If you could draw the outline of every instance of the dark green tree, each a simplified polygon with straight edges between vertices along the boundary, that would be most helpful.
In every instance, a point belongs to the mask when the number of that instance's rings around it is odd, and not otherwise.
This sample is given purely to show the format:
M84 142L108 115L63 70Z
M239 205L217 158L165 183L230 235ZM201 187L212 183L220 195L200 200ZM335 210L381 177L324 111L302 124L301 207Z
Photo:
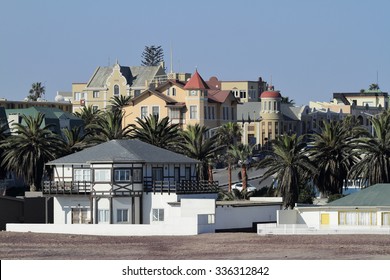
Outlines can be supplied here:
M297 138L296 133L292 135L283 135L279 137L271 142L272 148L269 155L258 163L257 168L267 168L261 180L262 181L270 177L275 176L277 186L277 193L283 197L283 204L286 210L288 208L293 209L298 201L300 187L300 183L309 180L310 176L315 173L316 169L311 162L305 151L306 145L302 136Z
M247 187L247 170L249 163L249 159L252 155L253 151L253 147L248 145L242 144L238 144L240 145L231 145L227 151L228 155L232 158L237 162L237 161L241 162L241 166L242 186L244 191Z
M37 101L39 97L40 99L45 93L45 86L42 85L41 82L35 82L37 83L33 83L31 89L29 90L29 94L27 98L32 101Z
M137 124L132 126L131 138L135 138L147 143L154 145L158 147L166 149L176 151L179 138L179 124L171 124L169 119L170 118L166 117L160 120L158 116L151 115L143 119L137 118L136 121Z
M216 135L209 138L206 137L206 134L209 129L204 126L198 124L193 125L188 125L186 130L182 131L181 136L181 140L178 145L181 150L180 152L186 155L191 158L199 160L201 163L198 167L198 180L208 180L209 172L209 165L211 161L214 156L221 148L218 144Z
M21 124L17 123L13 124L16 133L10 136L5 140L1 141L0 147L4 150L2 160L2 164L8 171L12 171L25 180L26 183L30 186L30 190L33 191L40 188L44 170L45 163L56 158L64 152L64 141L50 130L51 125L47 125L43 126L44 116L41 112L36 116L28 116L22 115L25 124Z
M123 107L124 107L130 104L131 97L130 96L118 95L120 96L115 96L110 99L110 104L111 102L112 108L113 110L117 110L122 111Z
M150 45L152 46L145 46L145 48L142 54L142 58L141 65L144 66L157 66L162 62L164 61L164 55L162 47L160 46Z

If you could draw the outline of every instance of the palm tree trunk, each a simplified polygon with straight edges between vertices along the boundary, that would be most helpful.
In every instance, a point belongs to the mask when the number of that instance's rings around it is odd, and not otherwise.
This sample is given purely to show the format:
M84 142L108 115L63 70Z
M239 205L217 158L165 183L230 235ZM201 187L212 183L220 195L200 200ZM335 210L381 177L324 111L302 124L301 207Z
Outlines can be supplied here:
M231 190L232 184L232 170L231 163L229 160L228 167L228 192L230 193L232 189Z
M244 191L247 187L247 171L246 164L242 164L242 188Z
M211 182L213 181L213 168L211 164L208 164L208 181Z

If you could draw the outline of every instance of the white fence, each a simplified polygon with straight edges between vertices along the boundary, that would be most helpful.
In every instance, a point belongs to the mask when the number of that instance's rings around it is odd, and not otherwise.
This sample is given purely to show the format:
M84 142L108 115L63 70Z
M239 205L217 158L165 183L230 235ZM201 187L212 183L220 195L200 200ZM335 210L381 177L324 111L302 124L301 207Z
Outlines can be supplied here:
M370 226L349 226L327 227L319 227L321 228L309 227L304 224L286 224L278 225L275 223L270 224L258 224L257 229L257 233L260 235L269 235L273 234L278 235L290 235L301 234L316 235L339 234L390 234L390 227Z

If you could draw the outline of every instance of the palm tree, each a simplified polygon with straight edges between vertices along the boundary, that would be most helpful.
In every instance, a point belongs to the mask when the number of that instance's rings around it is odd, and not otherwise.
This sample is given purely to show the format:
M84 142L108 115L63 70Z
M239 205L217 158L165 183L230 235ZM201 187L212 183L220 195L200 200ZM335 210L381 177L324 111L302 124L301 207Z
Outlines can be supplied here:
M39 97L40 99L45 93L45 86L42 86L41 82L35 82L37 83L33 83L31 89L30 89L28 97L26 97L30 100L35 101L37 101Z
M281 103L286 104L295 105L295 101L293 99L289 99L289 98L287 95L286 97L282 97L281 102Z
M130 125L123 127L122 123L123 119L123 113L120 111L107 111L103 114L101 114L93 122L86 126L86 130L90 132L92 136L91 141L96 143L100 143L109 141L115 139L125 139L129 138L130 133L131 129Z
M130 104L131 97L129 96L119 95L111 98L110 102L112 106L113 110L118 110L122 111L123 107L124 107Z
M66 128L62 129L62 135L64 139L65 143L65 149L66 149L65 153L68 154L74 153L78 151L80 151L87 147L91 146L90 140L89 142L88 139L88 134L87 134L83 132L83 128L79 126L80 127L73 127L72 129Z
M390 183L390 114L388 111L383 113L376 118L371 117L371 120L375 136L369 134L364 137L355 140L353 144L355 144L357 148L353 154L360 155L361 159L351 168L351 175L355 178L360 177L368 180L370 185L373 185L379 183Z
M198 180L208 180L209 166L210 160L214 157L215 153L221 149L216 140L216 136L215 135L209 138L206 138L206 133L209 129L204 126L198 124L193 125L188 125L186 130L181 132L181 140L178 145L181 150L180 152L186 155L191 158L199 160L202 163L199 165L197 174L198 176Z
M131 138L136 138L142 141L156 146L162 148L171 150L175 150L177 147L177 143L179 140L179 124L174 124L170 123L169 118L165 117L159 121L159 117L154 115L150 115L144 119L137 118L136 121L137 125L132 125L133 129L131 133Z
M224 146L228 148L230 145L234 145L238 142L236 141L241 138L242 134L242 130L241 126L236 123L232 122L230 122L223 125L217 130L218 140L220 146ZM226 150L223 154L225 155L225 158L228 165L228 191L231 192L232 178L232 164L234 160L230 154Z
M352 154L353 145L351 141L356 138L365 133L361 127L357 125L357 122L349 118L341 122L331 122L323 121L322 130L318 133L313 133L312 138L311 147L308 151L312 161L316 164L318 171L314 177L314 181L322 195L341 194L344 181L348 179L348 173L353 164L357 161L357 157Z
M299 183L308 180L310 174L315 173L315 168L310 161L305 151L306 144L303 140L304 136L297 137L295 133L292 135L283 135L279 137L271 142L272 148L270 155L260 161L257 166L257 169L263 168L267 168L267 170L264 174L261 180L262 181L272 176L276 176L278 193L283 197L283 204L285 209L289 208L293 209L298 200L299 192Z
M74 115L80 118L84 121L84 125L87 126L88 126L95 123L102 113L99 109L97 110L95 109L91 106L86 106L85 108L84 106L80 112L75 112Z
M16 134L9 136L6 140L1 142L0 147L4 149L2 164L7 170L15 172L18 176L22 177L29 186L31 191L34 191L40 187L44 169L44 164L49 161L54 159L64 151L64 143L61 138L50 130L51 125L47 125L43 126L44 116L41 112L36 117L22 115L25 125L17 123L13 124L16 130Z
M242 162L241 163L241 167L242 185L244 191L247 187L247 169L249 164L248 160L251 156L253 152L253 147L245 144L241 144L237 145L231 145L228 150L227 152L230 157L236 161ZM231 185L229 185L229 191L231 191Z

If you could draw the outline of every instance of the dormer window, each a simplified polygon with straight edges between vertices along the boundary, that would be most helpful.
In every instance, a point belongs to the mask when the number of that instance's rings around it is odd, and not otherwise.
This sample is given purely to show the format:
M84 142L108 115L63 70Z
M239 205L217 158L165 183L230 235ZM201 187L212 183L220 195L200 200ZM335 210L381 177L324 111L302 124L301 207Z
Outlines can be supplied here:
M119 86L118 85L114 85L114 95L116 95L116 96L120 94Z

